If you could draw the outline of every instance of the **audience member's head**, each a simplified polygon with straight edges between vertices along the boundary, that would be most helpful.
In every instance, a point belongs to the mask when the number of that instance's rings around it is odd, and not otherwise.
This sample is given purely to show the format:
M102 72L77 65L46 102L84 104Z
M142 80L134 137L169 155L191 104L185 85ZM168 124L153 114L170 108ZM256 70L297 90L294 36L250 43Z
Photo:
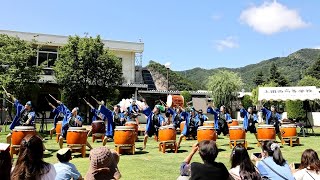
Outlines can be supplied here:
M97 147L99 148L95 148L90 151L90 166L85 178L86 179L97 179L95 180L104 179L120 179L121 175L118 169L119 156L117 152L111 150L105 147Z
M273 161L277 164L281 166L284 166L286 161L285 160L282 155L280 148L280 146L276 143L272 141L264 141L262 145L262 149L266 156L268 156L273 157Z
M254 164L251 161L247 151L245 147L239 144L235 146L231 154L231 168L235 168L236 166L240 166L240 172L239 172L241 179L260 179L260 175L257 171Z
M214 163L216 158L218 154L218 149L216 145L216 142L212 140L204 140L200 142L199 143L199 152L200 156L204 162L205 163L212 164Z
M43 152L44 150L42 141L40 137L36 135L28 135L22 139L20 146L20 150L18 158L14 169L12 172L11 178L14 180L27 179L39 179L42 175L47 174L50 170L50 164L47 163L43 161Z
M320 162L318 157L317 152L311 149L306 149L303 153L301 157L301 163L299 169L303 169L306 168L310 170L316 171L318 173L320 170Z
M12 161L9 150L10 145L8 144L2 144L1 142L1 147L4 147L0 149L0 175L1 179L8 180L10 180L10 174L12 166Z
M59 162L64 163L69 162L72 158L72 153L70 148L62 148L64 149L60 149L57 153L57 157L59 161Z

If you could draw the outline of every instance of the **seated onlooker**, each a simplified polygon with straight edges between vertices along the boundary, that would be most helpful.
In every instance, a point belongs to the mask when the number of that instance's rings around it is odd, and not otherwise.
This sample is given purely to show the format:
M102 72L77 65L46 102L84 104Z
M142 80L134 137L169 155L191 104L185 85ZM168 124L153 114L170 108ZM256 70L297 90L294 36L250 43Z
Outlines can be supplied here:
M190 179L200 179L204 180L208 179L209 180L213 179L226 180L230 179L230 177L229 173L227 169L223 163L215 162L215 160L218 154L218 149L215 141L204 140L199 143L194 144L190 153L185 159L181 165L180 170L180 177L177 179L185 179L190 177ZM194 162L190 164L190 162L193 156L199 149L199 154L204 163L204 164L196 162Z
M11 179L14 180L31 179L50 180L54 180L56 175L56 173L55 169L53 165L45 162L43 160L43 152L44 150L42 141L40 137L36 135L28 135L22 139L20 146L20 150L18 158L14 168L11 175Z
M301 163L298 171L294 173L294 176L296 180L309 180L320 179L320 162L317 154L314 150L310 149L308 149L304 151L301 157Z
M262 178L261 177L257 169L250 159L250 158L247 151L245 147L239 144L235 146L231 154L231 168L229 171L230 175L236 180L242 180L246 179L255 180L259 180Z
M10 144L0 143L0 177L1 177L0 179L6 180L10 180L10 174L12 166L12 161L9 150Z
M119 161L119 156L117 152L113 151L112 151L106 147L98 147L100 148L95 148L90 151L90 166L88 171L85 177L85 179L96 180L120 179L121 175L120 173L117 165Z
M264 141L262 145L262 150L266 157L262 160L257 163L257 167L262 177L266 177L270 179L281 179L294 180L291 170L285 159L283 157L280 148L280 146L272 141Z
M55 169L57 173L55 180L71 180L69 179L77 180L81 180L82 178L81 174L79 172L75 166L75 165L69 162L72 158L71 148L64 148L62 149L60 149L57 153L57 157L59 161L59 163L54 164Z

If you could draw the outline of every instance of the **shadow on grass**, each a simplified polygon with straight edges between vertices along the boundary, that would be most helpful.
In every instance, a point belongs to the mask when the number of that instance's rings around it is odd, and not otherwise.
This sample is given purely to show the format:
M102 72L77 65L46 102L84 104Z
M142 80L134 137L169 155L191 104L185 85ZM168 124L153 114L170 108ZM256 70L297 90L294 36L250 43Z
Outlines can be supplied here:
M148 154L149 152L148 151L140 150L139 151L135 151L135 155L137 155Z
M223 152L228 150L224 149L218 148L218 152Z
M256 148L251 147L247 147L247 150L251 150Z
M82 158L82 154L80 153L72 153L73 158ZM85 157L88 158L89 156L89 155L87 152Z
M53 156L52 153L48 153L50 154L45 154L44 153L43 158L48 158Z
M189 152L187 150L178 149L177 153L182 153ZM172 152L175 153L173 152L175 151L171 150L168 152Z

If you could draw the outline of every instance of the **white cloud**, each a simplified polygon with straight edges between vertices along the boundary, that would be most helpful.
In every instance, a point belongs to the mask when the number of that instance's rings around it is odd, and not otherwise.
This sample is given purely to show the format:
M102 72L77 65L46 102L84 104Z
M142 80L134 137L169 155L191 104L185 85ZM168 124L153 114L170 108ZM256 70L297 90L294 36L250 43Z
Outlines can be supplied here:
M320 49L320 45L318 45L312 48L313 49Z
M256 31L268 35L283 31L297 29L307 27L309 24L304 21L296 10L291 9L275 1L272 2L265 2L259 6L253 6L246 9L241 13L240 17L240 21L246 24L251 27Z
M219 40L216 41L215 47L218 51L222 51L229 48L230 49L239 47L238 43L237 42L237 38L232 36L228 36L230 37L226 37L225 39Z

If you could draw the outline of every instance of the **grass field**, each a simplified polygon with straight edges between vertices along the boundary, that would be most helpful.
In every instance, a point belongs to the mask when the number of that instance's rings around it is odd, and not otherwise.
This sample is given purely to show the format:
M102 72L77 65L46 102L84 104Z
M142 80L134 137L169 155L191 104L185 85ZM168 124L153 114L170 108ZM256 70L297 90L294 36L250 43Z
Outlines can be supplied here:
M122 179L129 180L140 179L138 180L151 179L167 180L176 179L179 175L179 170L180 164L188 154L192 146L196 141L192 140L182 141L181 146L178 153L168 152L164 154L158 151L158 143L153 138L149 138L146 150L137 150L135 155L122 155L120 158L119 168L122 175ZM308 137L300 137L301 145L292 147L285 145L280 147L285 158L289 163L296 162L300 162L300 158L303 151L308 148L314 149L320 154L319 137L315 136L310 136ZM229 147L229 141L228 137L219 136L217 143L220 151L217 160L219 162L223 162L227 168L230 168L230 164L229 159L231 151ZM49 139L49 133L41 134L46 138L45 145L49 152L45 154L45 161L51 163L57 163L56 155L56 151L60 148L54 139ZM80 172L84 176L88 169L89 163L89 158L81 158L80 153L73 153L74 157L71 162L75 164ZM260 148L256 146L256 141L254 135L248 133L247 137L249 153L256 152L260 152ZM8 132L0 132L0 142L5 142L5 137ZM202 162L199 155L195 155L192 161ZM91 143L93 147L97 147L102 146L102 142ZM114 148L113 141L106 144L110 148ZM136 148L142 147L142 142L136 142ZM320 128L314 128L316 134L320 134ZM91 136L87 139L91 142ZM87 150L87 157L89 154L89 150ZM14 155L14 159L18 158Z

